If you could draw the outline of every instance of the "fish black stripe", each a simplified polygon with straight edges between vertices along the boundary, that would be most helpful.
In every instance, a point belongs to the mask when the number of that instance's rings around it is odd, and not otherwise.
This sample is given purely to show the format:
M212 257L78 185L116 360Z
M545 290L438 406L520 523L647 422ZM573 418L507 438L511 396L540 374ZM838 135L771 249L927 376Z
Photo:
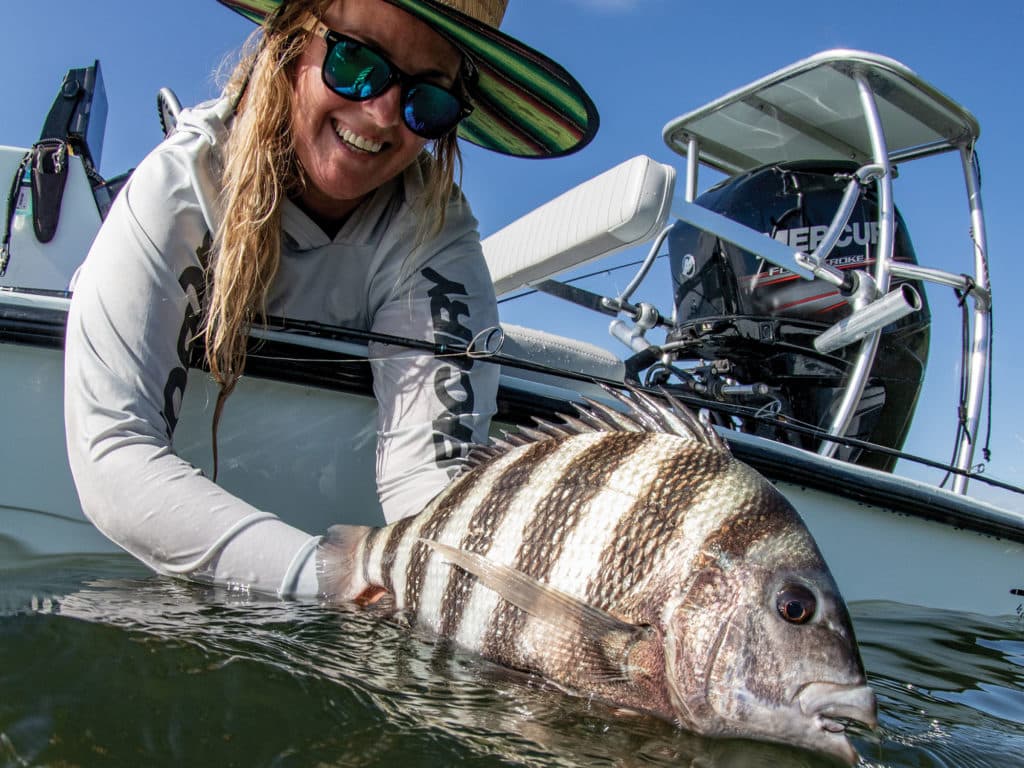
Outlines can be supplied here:
M473 489L481 472L476 470L460 478L447 492L440 504L430 513L430 517L426 520L419 534L419 538L435 540L441 532L453 513L463 502ZM419 601L430 553L430 549L421 542L413 542L406 571L405 606L410 613L417 613Z
M388 592L394 594L394 585L392 573L398 550L405 533L415 520L417 516L409 516L391 525L388 530L388 535L381 561L381 570L383 585ZM396 601L399 596L395 595Z
M679 576L669 568L662 567L660 559L671 552L670 541L681 529L686 514L706 494L713 491L717 482L728 469L731 459L728 453L700 443L687 441L656 459L655 481L649 484L631 507L620 516L584 592L585 601L634 624L657 623L656 607L664 605L664 590L639 589L641 580L653 573L665 573L667 584ZM607 674L601 648L585 643L576 642L565 646L565 657L556 662L569 672L569 679L590 680ZM610 691L616 684L609 683Z
M521 455L497 477L490 490L474 512L467 526L467 532L459 543L459 549L480 554L486 554L510 507L514 496L530 484L532 475L564 441L552 439L535 443L524 449ZM460 569L453 569L442 598L440 613L441 618L439 635L451 638L457 631L476 580L472 575Z
M778 537L787 537L784 557L787 569L826 568L817 547L796 511L785 497L763 478L758 478L752 486L750 495L740 503L734 511L706 536L701 545L700 558L708 565L719 565L721 559L728 561L745 558L752 548L767 541L773 544ZM746 677L745 682L751 696L758 701L778 694L778 681L784 678L790 662L784 657L774 657L768 654L758 660L760 674ZM834 608L832 620L839 626L849 627L851 622L846 604L840 598ZM693 596L694 589L705 585L694 584L688 590L687 601L704 602L702 597ZM819 586L828 591L830 578L824 575L823 580L815 579ZM753 473L747 468L742 466L741 471Z
M583 453L566 468L545 499L540 501L524 532L513 567L539 581L544 582L561 556L565 541L575 528L592 500L605 489L608 481L622 464L630 462L651 438L651 433L628 433L609 433ZM527 616L524 612L502 600L495 610L483 640L482 649L485 656L513 663L519 662L516 643L524 628Z
M705 494L712 492L717 482L729 468L732 459L729 453L694 442L687 442L658 462L657 479L641 499L619 519L609 545L601 555L600 564L587 587L586 598L589 603L607 611L621 605L624 598L635 593L639 581L653 572L659 572L658 558L669 553L668 541L682 529L685 516Z
M736 511L705 539L702 549L710 553L727 555L731 558L744 557L754 545L771 536L776 536L792 527L804 527L798 515L785 497L765 480L759 483L750 497L737 507ZM795 568L799 562L791 561Z

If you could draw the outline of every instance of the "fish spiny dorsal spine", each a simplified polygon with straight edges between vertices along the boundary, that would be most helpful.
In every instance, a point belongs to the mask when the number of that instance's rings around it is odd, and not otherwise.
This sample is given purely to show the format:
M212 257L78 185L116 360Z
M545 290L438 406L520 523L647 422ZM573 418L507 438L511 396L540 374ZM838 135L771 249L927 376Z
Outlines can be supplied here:
M572 403L577 414L557 413L558 422L535 418L533 427L519 426L516 431L504 433L503 438L493 438L490 445L476 447L471 450L467 462L467 470L490 461L496 456L529 443L593 432L646 432L670 434L707 445L715 449L728 452L728 445L711 426L700 421L687 406L665 390L661 390L663 401L640 389L627 385L626 392L602 385L607 395L621 406L621 410L589 398L583 398L583 403Z

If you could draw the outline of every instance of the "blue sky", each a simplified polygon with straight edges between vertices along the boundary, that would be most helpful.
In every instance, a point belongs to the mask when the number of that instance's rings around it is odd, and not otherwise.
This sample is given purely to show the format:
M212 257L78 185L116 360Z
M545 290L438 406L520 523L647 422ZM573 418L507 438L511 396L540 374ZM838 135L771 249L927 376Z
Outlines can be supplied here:
M880 0L845 3L786 0L699 3L688 0L511 0L503 29L561 61L588 89L602 114L602 130L589 148L565 159L540 162L505 158L468 146L464 150L464 186L486 236L545 201L634 155L645 154L684 171L684 163L661 142L664 123L744 84L821 50L839 47L862 49L897 59L971 111L983 126L979 143L995 311L993 458L985 471L1003 480L1024 486L1024 423L1015 393L1024 371L1020 328L1024 328L1024 302L1011 292L1024 276L1024 264L1014 227L1020 219L1022 166L1018 135L1024 120L1018 81L1024 69L1018 53L1024 34L1024 4L1002 0L977 0L968 4ZM100 172L109 177L133 167L161 137L155 106L156 90L169 85L185 106L218 93L216 70L251 30L251 25L212 0L182 0L176 3L107 0L91 3L49 0L43 15L33 3L8 3L4 13L6 33L0 56L3 144L25 146L34 142L65 71L100 59L110 106ZM951 155L906 164L896 184L896 199L922 263L955 272L971 269L968 215L958 157ZM928 294L934 319L929 371L906 450L935 459L948 459L953 452L960 339L959 315L950 290L931 287ZM577 336L620 353L626 351L606 334L607 319L543 297L501 305L505 319ZM591 290L615 293L633 274L621 270L580 283ZM668 284L650 280L636 297L670 308ZM975 483L976 494L1020 507L1021 502ZM934 482L938 473L901 467L900 471ZM625 263L646 253L644 249L615 256L612 263ZM706 173L701 189L716 179Z

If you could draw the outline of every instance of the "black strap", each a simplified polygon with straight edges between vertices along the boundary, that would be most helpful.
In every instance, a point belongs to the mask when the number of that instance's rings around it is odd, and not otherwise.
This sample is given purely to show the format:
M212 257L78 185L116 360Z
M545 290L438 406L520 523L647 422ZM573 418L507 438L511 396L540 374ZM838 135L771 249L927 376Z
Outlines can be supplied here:
M7 200L7 205L3 236L0 242L0 278L6 273L10 258L10 248L11 230L20 190L21 183L26 169L31 161L33 150L29 150L23 157L19 164L12 180Z

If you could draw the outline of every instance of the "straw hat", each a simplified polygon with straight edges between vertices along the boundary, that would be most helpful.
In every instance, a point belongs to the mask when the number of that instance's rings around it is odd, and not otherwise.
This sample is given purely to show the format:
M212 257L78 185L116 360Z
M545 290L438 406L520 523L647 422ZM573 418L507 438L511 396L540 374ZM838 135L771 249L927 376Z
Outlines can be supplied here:
M555 61L498 30L509 0L386 0L425 22L449 40L471 60L477 71L476 83L468 85L475 111L460 123L458 133L463 139L499 153L524 157L557 157L575 152L589 143L597 132L599 121L597 109L580 84ZM282 0L217 0L222 4L260 24L280 7Z

